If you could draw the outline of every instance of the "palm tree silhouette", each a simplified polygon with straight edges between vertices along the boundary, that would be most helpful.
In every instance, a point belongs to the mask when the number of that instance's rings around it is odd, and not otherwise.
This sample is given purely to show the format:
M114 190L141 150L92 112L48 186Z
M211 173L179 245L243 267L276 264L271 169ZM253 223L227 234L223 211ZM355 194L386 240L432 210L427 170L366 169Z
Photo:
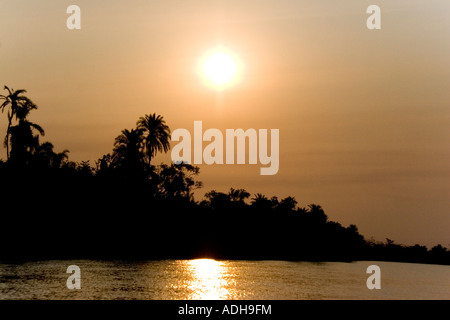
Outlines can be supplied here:
M264 195L260 193L256 193L254 197L251 199L251 203L263 203L267 202L270 203L270 200Z
M140 117L137 123L137 128L143 131L144 135L144 149L145 159L150 167L151 161L158 152L167 152L170 148L170 130L161 116L154 114L149 115L145 115L144 117Z
M9 159L10 154L9 150L9 146L12 122L14 115L17 120L17 112L20 107L27 103L31 102L27 97L22 95L22 94L27 92L24 89L14 90L4 85L4 89L8 91L8 95L0 95L0 100L4 100L0 107L2 114L8 106L9 108L7 115L8 119L8 123L6 135L4 144L7 150L7 159Z
M29 121L27 118L31 111L37 109L37 107L31 100L27 99L15 106L15 116L19 123L15 126L10 126L9 131L11 149L10 158L17 162L24 162L28 154L32 153L39 145L39 135L33 135L33 129L43 136L45 133L42 127L35 123ZM5 144L9 143L5 138Z
M257 211L264 212L262 213L270 212L272 209L272 202L264 195L260 193L257 193L251 200L251 206Z
M144 155L143 150L143 130L139 129L131 129L133 130L124 129L121 133L115 140L113 154L113 161L117 167L124 167L128 169L134 170L139 168L143 162Z
M230 190L228 194L229 197L232 202L242 203L243 204L245 200L246 199L250 197L250 193L243 189L238 189L230 188Z
M43 142L45 143L39 144L36 148L34 152L34 158L39 162L49 168L53 168L57 169L61 168L64 163L67 163L69 156L68 157L69 150L66 149L59 153L55 153L53 149L54 147L52 143L48 142Z

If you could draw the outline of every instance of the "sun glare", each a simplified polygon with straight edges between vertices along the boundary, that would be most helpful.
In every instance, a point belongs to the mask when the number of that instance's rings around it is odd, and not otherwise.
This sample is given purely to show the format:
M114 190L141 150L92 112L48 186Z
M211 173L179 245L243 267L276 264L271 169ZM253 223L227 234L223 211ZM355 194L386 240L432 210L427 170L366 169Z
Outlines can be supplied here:
M192 278L192 279L189 283L189 289L193 292L188 299L199 300L217 300L226 299L233 295L227 288L232 283L228 283L227 276L227 267L225 262L221 262L210 259L198 259L188 261L187 269Z
M218 89L223 89L235 84L239 81L240 74L240 67L238 58L228 50L222 48L218 48L209 52L209 53L205 55L200 64L200 72L205 84L206 85Z

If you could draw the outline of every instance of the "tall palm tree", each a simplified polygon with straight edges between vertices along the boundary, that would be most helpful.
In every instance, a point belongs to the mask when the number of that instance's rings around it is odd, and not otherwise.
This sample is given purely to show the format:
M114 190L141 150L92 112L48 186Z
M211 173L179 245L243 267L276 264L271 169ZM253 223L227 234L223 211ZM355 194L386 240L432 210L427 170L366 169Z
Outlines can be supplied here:
M33 129L43 136L45 133L41 126L28 120L27 117L31 111L37 109L37 107L31 100L27 99L15 107L15 117L18 122L17 126L11 126L9 131L11 147L10 158L17 162L25 162L27 156L37 148L39 144L39 135L33 135ZM5 144L9 143L5 138Z
M17 115L16 113L19 108L30 101L27 97L22 95L27 92L24 89L14 90L4 85L4 89L8 91L8 95L0 95L0 100L4 100L0 107L2 114L8 106L9 108L7 115L8 119L8 123L6 135L5 140L5 146L7 150L7 159L9 159L10 154L9 150L10 132L13 118L15 115L17 120Z
M161 116L154 114L149 115L145 115L144 117L140 117L137 123L137 128L143 131L144 135L144 148L145 158L149 166L150 166L151 161L158 152L165 152L169 151L170 147L170 130Z
M121 167L125 167L132 170L137 169L141 166L144 157L143 150L143 131L140 129L131 129L133 130L124 129L121 133L115 140L113 152L113 161L117 166Z

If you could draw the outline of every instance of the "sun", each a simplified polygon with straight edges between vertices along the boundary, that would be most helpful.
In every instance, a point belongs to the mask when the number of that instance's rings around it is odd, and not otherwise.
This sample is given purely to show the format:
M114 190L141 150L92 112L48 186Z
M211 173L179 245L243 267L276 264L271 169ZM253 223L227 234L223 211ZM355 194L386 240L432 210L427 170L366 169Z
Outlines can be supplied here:
M229 54L222 52L217 52L207 57L204 64L204 68L205 76L213 83L218 86L222 86L230 82L233 78L236 73L236 64L233 58Z
M239 60L236 55L229 50L224 48L217 48L210 51L201 59L200 66L200 73L203 79L205 85L221 90L231 86L239 82L240 78L240 69L241 69Z

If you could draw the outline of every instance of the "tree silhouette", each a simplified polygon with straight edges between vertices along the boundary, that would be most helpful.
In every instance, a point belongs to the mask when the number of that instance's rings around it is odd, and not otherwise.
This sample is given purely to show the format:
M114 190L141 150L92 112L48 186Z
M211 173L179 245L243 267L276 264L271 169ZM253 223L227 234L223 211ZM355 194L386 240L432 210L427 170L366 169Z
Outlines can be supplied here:
M230 188L228 195L231 201L237 203L244 204L245 199L249 198L250 197L250 193L243 189L238 189Z
M39 145L39 135L33 135L33 130L37 130L39 134L44 135L44 131L41 126L28 120L27 117L31 111L37 109L37 106L28 99L15 107L15 116L18 121L18 124L9 128L10 141L11 145L10 160L17 164L24 164ZM5 143L9 143L6 140Z
M217 192L216 190L212 190L205 194L206 201L203 202L203 205L210 207L213 211L222 212L231 212L235 213L246 208L247 206L245 200L250 197L250 193L243 189L238 189L230 188L229 193Z
M93 168L87 160L80 163L68 161L68 149L56 154L52 143L38 141L45 131L37 124L28 120L30 112L38 108L31 100L24 96L25 90L13 90L5 86L8 93L0 96L2 113L7 110L8 127L5 141L8 157L7 161L0 160L0 194L13 205L14 214L0 214L0 224L5 227L0 234L0 259L54 258L63 257L122 258L127 257L139 259L214 257L233 259L339 260L346 261L358 259L441 263L450 265L450 251L441 245L429 249L419 245L406 247L386 238L386 243L366 241L354 224L346 227L329 220L321 206L312 203L306 208L298 207L295 198L290 196L280 199L258 193L247 203L250 193L243 189L230 188L227 192L209 191L200 203L195 201L192 192L203 185L197 178L199 168L186 163L154 166L150 163L158 152L168 152L170 130L161 116L154 114L139 118L136 129L122 131L115 139L113 152L100 158ZM75 252L65 250L63 243L53 241L55 229L65 231L72 222L72 214L61 215L61 208L70 204L69 212L76 213L83 236ZM27 187L37 183L40 187L31 190Z
M162 116L154 114L149 115L145 115L144 117L140 117L137 122L137 126L138 130L142 130L144 136L144 140L143 142L145 159L149 166L150 166L151 161L158 152L165 152L169 151L170 147L170 129L165 123Z
M111 176L113 172L114 167L113 156L112 157L109 153L105 155L104 155L96 161L96 174L97 176L106 177Z
M39 167L59 169L68 161L68 156L69 150L66 149L59 153L55 153L53 149L54 147L52 143L48 142L45 142L37 146L33 155L33 160L35 164Z
M121 133L115 140L113 152L113 162L116 168L124 170L128 173L134 175L143 170L144 153L143 152L143 129L131 129L133 130L124 129Z
M297 206L297 202L294 197L288 196L280 201L276 207L276 211L280 213L287 214L294 212Z
M30 100L25 96L22 95L27 91L23 89L15 90L11 89L7 86L4 86L4 89L8 91L8 95L0 95L0 99L4 101L0 106L2 113L9 107L9 109L7 113L8 123L5 140L4 144L7 150L7 159L9 159L10 155L9 145L10 141L10 135L11 131L12 121L15 115L17 119L17 113L19 108L25 104L30 103Z
M256 212L263 213L270 213L272 210L272 202L264 195L260 193L257 193L251 200L251 205L252 209Z
M326 223L328 220L328 218L324 211L320 205L312 204L311 204L307 206L309 207L308 214L315 220L322 223Z
M163 198L169 199L178 198L183 198L189 200L193 200L193 195L192 191L202 187L202 183L195 180L195 176L199 174L199 168L186 163L176 164L172 163L170 166L162 164L158 173L159 183L158 187Z
M217 192L216 190L212 190L208 192L203 196L207 199L202 202L204 206L212 210L213 211L225 211L229 209L230 207L230 200L228 195L222 192Z

